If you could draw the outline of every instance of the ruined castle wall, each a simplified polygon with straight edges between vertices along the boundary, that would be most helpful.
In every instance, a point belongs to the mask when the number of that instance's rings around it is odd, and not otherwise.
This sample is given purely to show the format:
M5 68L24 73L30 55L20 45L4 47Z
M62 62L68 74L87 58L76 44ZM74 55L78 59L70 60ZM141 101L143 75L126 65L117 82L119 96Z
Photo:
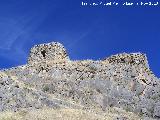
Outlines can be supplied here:
M51 42L53 43L44 44L36 45L30 50L30 54L28 60L28 64L32 64L41 62L46 61L53 61L58 60L56 61L63 60L68 60L69 58L65 49L62 44L55 42Z
M47 93L51 94L57 98L60 99L70 100L74 103L90 108L96 107L94 108L101 107L104 111L108 106L113 107L120 107L126 110L133 112L146 114L149 116L155 116L160 117L159 110L160 112L159 103L160 83L150 72L146 56L145 54L138 53L134 53L128 54L126 53L114 55L103 60L94 61L92 60L80 60L74 61L70 60L64 47L59 43L54 42L52 43L36 45L31 49L30 54L28 60L28 64L0 72L0 88L2 95L5 96L0 102L5 103L2 107L0 103L0 111L4 107L4 110L9 109L16 109L19 104L19 100L27 106L19 106L22 107L29 107L29 103L34 107L38 106L28 100L28 90L33 90L29 92L29 94L35 94L36 90L45 95L46 96L40 95L34 101L40 100L39 106L43 106L45 104L48 106L54 106L55 101L51 98L47 98ZM17 91L21 92L20 97L16 99L14 108L6 105L12 105L12 101L9 103L6 102L11 98L7 95L10 94L20 95ZM17 81L25 82L22 87ZM13 90L9 90L11 86ZM11 81L14 83L9 83ZM43 97L45 99L40 99Z
M108 63L114 63L112 64L119 63L134 64L142 64L146 66L148 66L146 55L141 53L131 53L129 54L125 53L121 53L123 54L112 55L112 56L105 59L103 59L110 62Z

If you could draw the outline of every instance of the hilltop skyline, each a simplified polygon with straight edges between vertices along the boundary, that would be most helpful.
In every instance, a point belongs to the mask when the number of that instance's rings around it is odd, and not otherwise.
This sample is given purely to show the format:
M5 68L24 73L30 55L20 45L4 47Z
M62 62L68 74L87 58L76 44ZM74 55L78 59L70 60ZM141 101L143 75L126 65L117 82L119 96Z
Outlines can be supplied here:
M10 0L0 1L0 43L1 41L0 48L0 68L8 68L20 65L26 64L30 49L34 45L42 43L56 42L60 42L65 46L70 57L70 59L74 60L91 59L95 60L102 59L109 56L120 53L127 52L125 53L141 52L146 54L147 56L150 67L156 76L160 76L159 68L160 68L159 42L160 36L159 32L160 30L160 24L159 22L160 18L159 7L111 7L107 8L93 7L82 7L81 4L82 1L67 1L63 0L59 1L41 0L20 0L14 1Z

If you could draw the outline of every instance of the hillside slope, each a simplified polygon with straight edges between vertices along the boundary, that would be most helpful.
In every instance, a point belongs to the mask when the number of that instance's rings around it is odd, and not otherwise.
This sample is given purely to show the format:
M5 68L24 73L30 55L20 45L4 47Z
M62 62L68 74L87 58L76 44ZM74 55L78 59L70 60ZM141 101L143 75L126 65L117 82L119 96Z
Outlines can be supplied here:
M78 114L80 118L76 119L84 119L84 116L90 116L97 113L97 117L88 117L88 119L125 119L160 119L160 81L152 72L149 67L146 55L141 53L124 53L111 56L102 60L96 61L91 60L75 61L70 60L65 49L62 44L55 42L51 43L37 45L32 48L26 65L20 66L13 68L0 71L0 106L1 116L8 114L12 116L12 112L17 112L17 115L21 110L25 111L26 115L31 115L30 111L34 111L35 115L40 115L38 111L46 115L44 112L48 113L48 116L51 116L57 112L68 119L75 119ZM70 114L77 114L73 117L69 118L65 116L73 116ZM51 111L46 112L46 108ZM53 119L52 118L45 118L47 119ZM30 119L26 117L25 119Z

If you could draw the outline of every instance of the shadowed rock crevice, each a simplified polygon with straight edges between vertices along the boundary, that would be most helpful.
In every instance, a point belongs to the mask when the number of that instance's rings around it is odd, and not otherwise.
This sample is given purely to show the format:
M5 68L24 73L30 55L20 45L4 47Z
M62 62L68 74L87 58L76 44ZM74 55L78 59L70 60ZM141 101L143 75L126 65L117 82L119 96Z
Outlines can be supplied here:
M44 59L46 56L46 50L42 50L41 53L43 56Z

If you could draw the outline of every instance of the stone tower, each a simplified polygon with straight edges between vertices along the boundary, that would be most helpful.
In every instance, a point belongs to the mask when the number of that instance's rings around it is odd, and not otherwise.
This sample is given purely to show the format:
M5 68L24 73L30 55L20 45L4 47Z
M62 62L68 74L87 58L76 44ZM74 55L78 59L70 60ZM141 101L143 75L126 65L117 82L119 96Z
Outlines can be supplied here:
M53 42L51 43L36 45L32 48L31 47L30 54L28 60L28 64L32 64L36 63L34 64L41 62L49 61L53 61L68 60L69 58L65 49L63 45L57 42Z

